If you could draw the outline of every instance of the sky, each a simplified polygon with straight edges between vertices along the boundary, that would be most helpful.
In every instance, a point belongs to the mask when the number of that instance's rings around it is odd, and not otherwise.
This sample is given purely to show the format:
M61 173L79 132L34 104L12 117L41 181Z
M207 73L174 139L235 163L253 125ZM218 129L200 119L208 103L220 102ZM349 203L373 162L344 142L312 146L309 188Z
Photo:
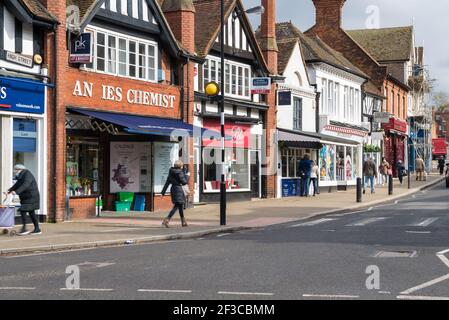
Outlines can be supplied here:
M436 79L435 90L449 92L449 0L347 0L343 10L343 29L357 29L376 26L381 28L390 27L415 25L415 46L424 46L425 64L430 73L430 77ZM315 16L315 10L312 0L277 0L277 22L292 21L301 31L305 31L314 24ZM261 0L243 0L246 9L260 4ZM251 20L255 28L260 24L260 16L252 16Z

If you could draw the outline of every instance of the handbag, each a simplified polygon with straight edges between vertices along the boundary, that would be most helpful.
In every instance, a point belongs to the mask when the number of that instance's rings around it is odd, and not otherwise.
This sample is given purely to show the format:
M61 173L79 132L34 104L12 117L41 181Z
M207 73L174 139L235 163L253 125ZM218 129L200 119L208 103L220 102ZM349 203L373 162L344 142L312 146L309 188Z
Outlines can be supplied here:
M388 169L387 171L387 175L392 175L393 174L392 169Z
M186 197L190 194L190 190L188 184L184 185L182 187L184 194Z

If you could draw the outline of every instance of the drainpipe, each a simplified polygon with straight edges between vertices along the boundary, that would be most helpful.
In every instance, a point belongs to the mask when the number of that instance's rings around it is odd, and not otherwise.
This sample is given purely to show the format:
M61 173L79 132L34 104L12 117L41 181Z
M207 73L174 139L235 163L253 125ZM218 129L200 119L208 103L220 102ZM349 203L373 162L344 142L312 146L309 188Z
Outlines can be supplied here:
M57 219L57 190L56 185L57 181L56 174L57 161L56 156L56 148L57 126L57 108L58 110L57 101L57 68L58 64L57 53L57 28L55 25L54 30L53 53L53 62L54 68L53 83L56 85L53 89L53 115L52 138L52 171L53 175L52 188L53 199L54 217L55 223Z

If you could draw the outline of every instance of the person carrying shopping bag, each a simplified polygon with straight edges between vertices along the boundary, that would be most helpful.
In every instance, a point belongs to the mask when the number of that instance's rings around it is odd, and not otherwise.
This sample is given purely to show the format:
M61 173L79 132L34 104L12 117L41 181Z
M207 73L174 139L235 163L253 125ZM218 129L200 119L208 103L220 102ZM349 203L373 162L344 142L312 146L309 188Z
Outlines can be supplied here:
M37 183L32 173L22 164L18 164L14 166L14 171L16 183L8 190L7 194L18 195L20 199L21 206L19 210L21 215L22 223L22 227L21 232L17 235L28 235L26 234L36 235L42 233L40 229L38 219L34 210L40 210L40 196ZM27 231L26 224L26 214L28 213L34 226L34 230L31 232Z
M178 210L181 218L183 228L188 226L186 220L184 216L184 208L186 201L186 195L187 191L184 186L188 185L188 179L189 173L185 173L183 169L184 165L181 160L177 160L174 165L174 167L170 168L168 176L164 186L161 193L161 197L164 196L169 186L171 185L170 194L171 192L171 199L174 206L165 219L163 220L162 225L168 228L170 220Z

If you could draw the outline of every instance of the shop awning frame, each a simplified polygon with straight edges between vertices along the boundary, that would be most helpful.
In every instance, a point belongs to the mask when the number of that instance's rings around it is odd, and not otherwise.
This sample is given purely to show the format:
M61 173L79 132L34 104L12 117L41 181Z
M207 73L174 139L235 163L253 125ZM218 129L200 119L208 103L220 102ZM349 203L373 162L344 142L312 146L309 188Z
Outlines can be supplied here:
M278 137L278 141L284 144L285 146L293 148L316 149L318 150L322 148L322 144L319 137L310 133L306 133L299 131L290 130L279 128L277 130Z
M195 133L202 134L205 130L202 128L191 125L184 122L182 120L133 115L128 114L94 110L90 110L79 108L70 108L71 111L93 118L122 127L124 131L134 134L161 135L162 136L191 136Z

